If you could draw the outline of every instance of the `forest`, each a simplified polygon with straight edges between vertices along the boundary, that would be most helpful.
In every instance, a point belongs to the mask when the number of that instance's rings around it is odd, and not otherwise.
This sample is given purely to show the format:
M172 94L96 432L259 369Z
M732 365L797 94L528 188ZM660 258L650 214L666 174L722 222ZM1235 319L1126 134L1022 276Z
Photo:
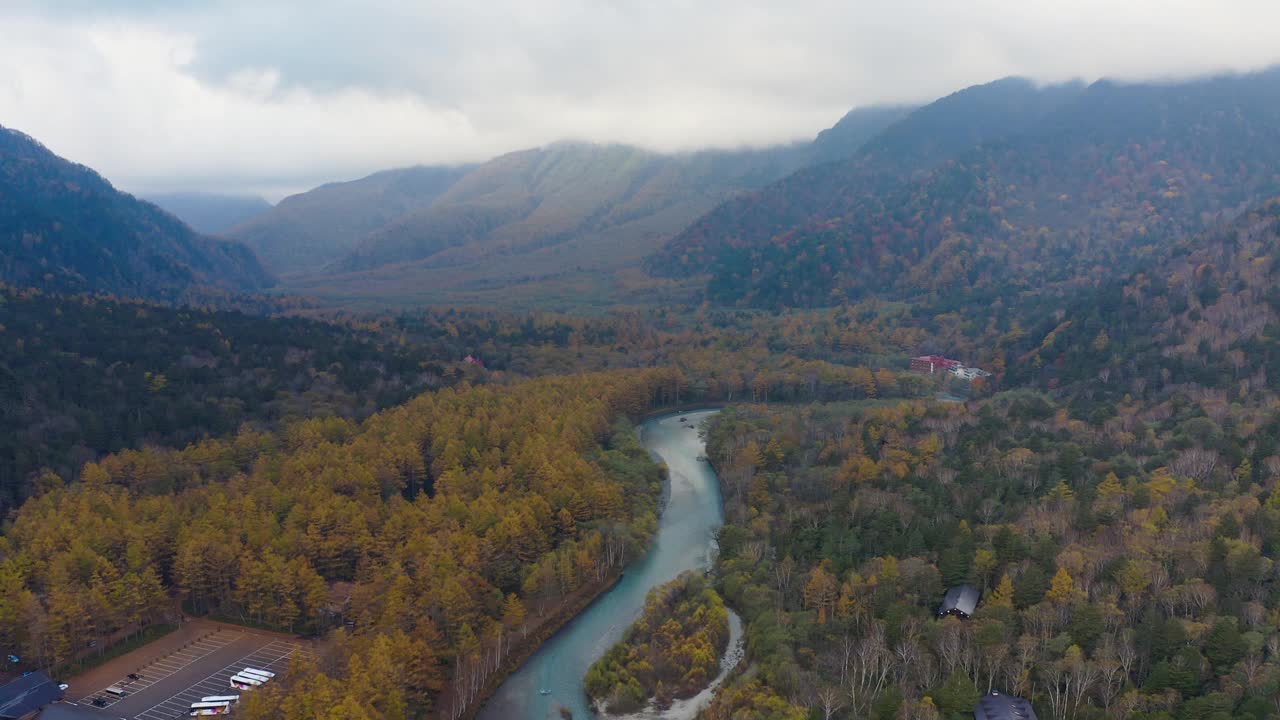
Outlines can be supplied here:
M204 438L229 435L246 425L260 429L278 429L286 420L325 416L362 418L379 409L399 404L425 390L455 383L467 376L460 362L476 340L465 332L438 330L428 339L425 324L414 343L375 329L285 317L271 318L235 311L169 307L156 304L88 296L62 296L0 285L0 496L0 509L9 509L26 497L45 469L67 480L78 479L82 464L125 449L181 447Z
M804 314L782 325L758 314L709 312L693 316L627 312L587 319L561 315L444 311L370 317L304 318L309 309L274 301L270 315L214 308L176 307L100 296L64 296L0 285L0 511L18 506L47 471L67 481L77 480L84 464L119 451L182 447L205 438L226 436L245 428L272 432L295 420L334 416L357 420L428 390L468 383L502 384L545 374L667 365L679 368L689 376L686 399L735 399L746 395L780 399L915 394L925 386L910 377L843 365L867 353L887 353L913 342L912 333L891 331L876 309ZM726 351L742 359L726 369L720 359ZM483 364L464 362L470 354Z
M1045 718L1268 718L1280 701L1273 554L1280 531L1276 398L1268 372L1276 314L1270 291L1278 205L1268 202L1215 230L1171 246L1147 272L1018 303L965 307L870 300L828 309L769 313L739 308L693 307L621 310L597 317L440 311L322 321L5 289L0 338L10 388L44 388L5 408L28 461L0 547L0 641L54 668L170 616L178 599L186 612L325 636L320 652L241 708L247 718L463 717L546 629L607 585L653 532L661 477L628 424L652 408L702 402L730 403L711 428L708 452L721 477L727 509L714 591L745 620L747 659L705 712L708 719L966 717L980 693L995 689L1028 697ZM994 371L969 389L967 403L937 402L938 378L905 371L906 357L922 348L941 348ZM597 677L602 698L632 684L677 698L688 669L662 687L629 649ZM935 617L943 591L958 582L980 588L983 601L969 620ZM112 401L143 424L109 440L85 431ZM177 416L175 402L201 393L207 404Z
M727 409L712 422L710 449L725 488L727 523L722 533L719 586L727 602L745 615L749 653L757 672L717 698L707 717L729 719L748 707L751 717L792 718L800 707L816 708L824 718L969 717L979 695L994 689L1027 697L1048 718L1268 718L1276 713L1280 679L1274 618L1280 605L1272 559L1280 527L1279 460L1275 438L1280 417L1269 410L1254 422L1215 421L1207 408L1191 401L1157 423L1137 418L1132 400L1117 419L1095 424L1073 419L1052 397L1018 389L973 406L912 402L878 408L859 403L796 408L743 406ZM944 589L968 583L983 593L977 613L969 620L936 617Z
M692 571L687 571L675 579L650 591L641 615L628 629L624 637L591 666L584 681L587 695L613 713L635 712L652 700L658 708L668 707L673 699L690 697L701 691L719 674L721 657L729 641L728 613L721 598L702 576Z
M567 598L599 588L646 544L656 519L660 474L625 421L671 400L672 371L650 370L530 381L501 389L465 386L426 395L358 423L337 418L300 421L275 434L249 431L150 456L129 451L86 466L79 482L65 487L53 482L24 505L3 537L0 642L54 668L74 658L87 644L130 629L168 609L168 592L181 591L190 610L310 632L328 628L338 611L354 622L353 632L337 631L320 665L298 671L287 691L266 691L243 711L246 717L303 718L334 688L341 692L332 705L364 708L373 717L416 717L431 709L454 717L466 708L512 648ZM330 583L354 582L349 609L334 606ZM365 674L389 664L394 671L365 681Z
M920 107L859 109L811 145L663 157L618 146L560 144L459 168L406 168L286 199L245 237L268 258L318 275L289 280L326 297L284 296L247 246L206 236L20 133L0 128L0 624L0 648L58 676L188 615L305 636L315 649L236 708L246 720L468 720L524 658L614 583L654 540L670 477L639 440L637 426L653 413L713 405L704 457L719 475L725 516L713 569L654 589L637 623L589 670L583 684L597 704L619 713L696 696L718 672L732 612L742 619L746 653L700 716L705 720L966 720L989 691L1025 697L1045 720L1276 720L1280 714L1280 296L1280 68L1202 80L1044 84L1012 78L966 89ZM989 372L971 381L909 370L912 356L942 353ZM944 594L963 585L978 591L973 613L939 612ZM500 301L477 309L425 305L425 297Z

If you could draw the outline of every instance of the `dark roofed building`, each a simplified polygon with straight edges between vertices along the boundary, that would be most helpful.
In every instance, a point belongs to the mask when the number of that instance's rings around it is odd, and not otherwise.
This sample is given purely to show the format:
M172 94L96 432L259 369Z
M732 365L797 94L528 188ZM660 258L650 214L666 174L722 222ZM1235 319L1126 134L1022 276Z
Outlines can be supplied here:
M94 708L90 706L74 703L64 703L60 702L48 706L36 716L38 720L125 720L119 716L111 714Z
M0 720L27 720L34 717L39 710L62 698L62 692L54 682L43 672L33 672L0 687Z
M960 585L949 589L946 593L938 612L939 616L953 615L963 618L969 618L976 609L980 596L978 590L968 585Z
M993 691L980 699L974 711L975 720L1038 720L1030 702L1022 698Z
M952 368L962 366L960 361L951 359L937 355L930 355L926 356L914 357L910 359L910 367L911 371L931 373L948 370Z

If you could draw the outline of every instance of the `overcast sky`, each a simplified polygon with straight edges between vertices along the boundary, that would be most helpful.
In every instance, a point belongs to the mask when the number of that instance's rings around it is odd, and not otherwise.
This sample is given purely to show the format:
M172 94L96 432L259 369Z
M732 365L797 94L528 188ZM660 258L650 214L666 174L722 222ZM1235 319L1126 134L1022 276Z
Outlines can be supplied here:
M96 168L122 188L134 191L177 189L261 192L274 201L282 194L388 167L484 160L497 154L565 138L631 143L665 151L769 144L810 138L856 105L929 100L965 86L1017 74L1041 80L1178 77L1217 71L1257 69L1280 61L1280 2L1272 0L523 0L0 0L0 124L26 131L63 155Z

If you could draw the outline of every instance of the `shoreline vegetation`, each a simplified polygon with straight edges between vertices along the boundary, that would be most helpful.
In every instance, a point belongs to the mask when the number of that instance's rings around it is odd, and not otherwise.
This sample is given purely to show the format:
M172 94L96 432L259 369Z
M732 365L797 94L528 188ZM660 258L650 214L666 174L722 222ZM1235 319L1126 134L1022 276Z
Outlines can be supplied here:
M561 607L544 617L537 629L530 632L516 651L506 657L497 671L491 675L475 702L460 716L460 720L473 720L484 707L489 698L502 686L511 675L517 671L555 635L615 586L622 579L624 572L620 571L592 589L565 600Z
M660 708L669 707L673 701L695 696L719 675L721 659L728 644L730 632L727 608L708 580L696 571L686 571L674 580L650 591L642 615L628 630L625 636L589 669L584 682L588 697L608 713L627 713L639 710L652 701Z

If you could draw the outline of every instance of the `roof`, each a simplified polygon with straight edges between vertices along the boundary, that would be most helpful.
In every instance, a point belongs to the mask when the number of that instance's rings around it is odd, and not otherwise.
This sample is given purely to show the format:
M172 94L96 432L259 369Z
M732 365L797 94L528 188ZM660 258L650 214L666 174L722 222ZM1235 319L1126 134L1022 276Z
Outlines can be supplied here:
M44 706L59 700L62 696L62 692L50 678L42 672L33 672L0 687L0 719L21 718L30 714Z
M912 358L914 360L931 363L942 368L947 368L963 364L959 360L950 359L940 355L925 355Z
M980 699L974 711L975 720L1038 720L1036 715L1030 703L1022 698L993 691Z
M939 615L954 611L971 616L976 609L980 595L978 590L968 585L961 585L950 588L946 593L939 611Z
M74 703L64 703L60 702L48 706L37 716L37 720L124 720L118 716L110 714L86 705Z

